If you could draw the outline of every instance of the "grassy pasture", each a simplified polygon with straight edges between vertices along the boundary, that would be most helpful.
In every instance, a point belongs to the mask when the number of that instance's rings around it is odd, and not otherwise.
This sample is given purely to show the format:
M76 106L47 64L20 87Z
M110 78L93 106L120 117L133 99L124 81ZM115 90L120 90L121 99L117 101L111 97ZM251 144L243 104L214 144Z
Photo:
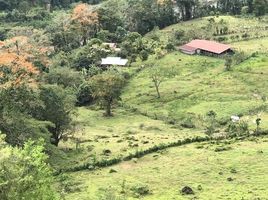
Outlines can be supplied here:
M267 25L268 17L266 16L259 19L255 18L246 18L230 16L221 16L217 17L213 17L217 23L222 19L227 22L228 26L228 33L222 36L226 37L228 43L238 40L253 38L260 38L268 36L267 32L268 28ZM200 18L184 22L169 26L161 30L154 31L146 35L149 36L153 34L159 37L162 42L166 43L170 39L174 39L174 35L177 30L183 30L187 33L187 37L189 37L189 39L193 38L216 39L221 36L214 36L212 30L207 30L206 28L209 23L208 20L212 17L203 17L205 18ZM246 33L248 34L248 38L243 38L242 35Z
M231 45L235 50L239 51L243 51L247 53L251 53L255 52L266 53L268 52L268 37L265 37L263 38L248 40L237 42L232 43Z
M163 68L173 66L177 73L175 77L167 80L160 85L160 92L163 94L161 99L156 99L155 89L149 76L154 68L148 68L144 70L132 79L126 88L122 98L124 103L130 105L143 112L147 112L152 115L168 117L175 119L179 121L193 115L197 118L202 118L208 111L213 110L217 113L218 118L227 119L232 115L238 114L243 115L252 114L256 109L264 104L261 98L265 96L268 89L267 80L268 76L267 59L266 55L259 55L248 60L238 66L233 67L233 71L225 71L224 64L224 60L220 59L212 58L201 56L191 56L176 52L167 55L158 61L153 58L146 63L154 63L155 66Z
M147 149L155 145L163 143L167 143L181 139L190 138L196 136L204 136L204 134L197 130L183 130L179 129L175 126L169 125L159 120L154 120L142 115L136 114L124 109L116 109L112 118L103 117L103 110L96 110L93 107L89 108L81 107L78 111L76 119L78 126L75 136L76 139L70 139L59 144L59 146L65 153L57 156L53 161L55 168L59 169L63 169L80 165L84 163L91 162L96 158L98 160L114 158L125 156L142 149ZM110 150L110 153L104 153L104 150ZM77 141L81 144L77 147Z
M147 156L135 161L124 162L116 166L91 172L84 171L70 174L72 181L77 190L67 195L66 199L100 199L101 194L105 191L109 197L118 196L117 199L126 199L163 200L172 199L176 200L191 199L195 198L202 199L267 199L267 188L268 176L266 172L268 164L268 137L257 139L237 142L231 141L216 144L206 143L195 144L174 148ZM134 194L131 188L138 185L147 185L151 194L139 197ZM187 185L194 189L195 195L184 196L180 192L181 188ZM215 152L223 147L230 150ZM116 173L109 173L111 169L116 170ZM124 190L124 195L120 192Z

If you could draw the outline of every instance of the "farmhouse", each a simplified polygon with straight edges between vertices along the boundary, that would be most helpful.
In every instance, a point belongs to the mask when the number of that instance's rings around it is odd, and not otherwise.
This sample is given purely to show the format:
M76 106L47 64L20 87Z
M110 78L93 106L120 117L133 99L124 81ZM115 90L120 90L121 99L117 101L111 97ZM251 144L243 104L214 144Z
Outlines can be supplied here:
M218 56L221 55L228 53L232 53L233 52L230 45L222 44L214 41L204 40L192 40L191 42L180 47L179 48L181 52L192 55L198 53L196 54L214 55Z
M108 58L103 58L101 64L101 65L106 66L126 66L127 62L128 64L128 59L123 59L120 57L106 57Z

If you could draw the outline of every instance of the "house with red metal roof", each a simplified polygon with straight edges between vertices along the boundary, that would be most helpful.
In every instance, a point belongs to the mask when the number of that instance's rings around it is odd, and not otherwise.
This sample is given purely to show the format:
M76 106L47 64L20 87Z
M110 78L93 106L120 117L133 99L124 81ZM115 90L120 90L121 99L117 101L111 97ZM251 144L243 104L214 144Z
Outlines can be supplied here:
M214 41L204 40L192 40L191 42L179 47L180 51L181 51L184 53L192 55L195 54L216 55L222 55L227 53L231 53L233 52L230 45L228 45L220 43Z

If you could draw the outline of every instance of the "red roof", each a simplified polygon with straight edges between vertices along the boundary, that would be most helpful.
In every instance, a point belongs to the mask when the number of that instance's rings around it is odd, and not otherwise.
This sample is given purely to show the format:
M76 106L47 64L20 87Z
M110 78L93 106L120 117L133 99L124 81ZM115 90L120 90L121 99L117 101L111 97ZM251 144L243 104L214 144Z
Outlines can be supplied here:
M197 48L190 46L186 44L186 45L181 46L179 49L190 52L192 52L196 50L197 50Z
M219 43L214 41L202 40L194 40L189 43L183 46L188 46L192 48L199 49L211 52L218 54L220 54L227 50L231 48L231 46L224 44Z

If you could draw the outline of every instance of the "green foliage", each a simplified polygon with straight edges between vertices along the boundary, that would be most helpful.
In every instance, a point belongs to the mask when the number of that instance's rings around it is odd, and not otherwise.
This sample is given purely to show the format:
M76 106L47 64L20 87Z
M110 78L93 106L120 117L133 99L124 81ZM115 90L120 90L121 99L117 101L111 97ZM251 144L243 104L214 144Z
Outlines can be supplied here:
M83 106L88 104L92 102L93 100L92 93L90 85L86 82L82 83L78 88L77 97L77 103L79 106Z
M33 200L37 199L50 200L59 199L59 197L54 187L53 188L54 181L51 168L46 162L48 156L44 152L44 141L40 140L39 142L35 143L31 141L26 142L23 148L21 149L14 147L13 148L5 144L1 138L0 143L0 200L7 200L11 199L13 200L26 199Z
M107 116L111 116L111 105L115 100L119 99L120 94L125 82L125 81L121 74L120 74L114 70L109 70L101 74L93 76L90 80L90 86L92 89L92 93L93 97L101 102L106 108L106 114Z
M51 139L51 143L57 146L61 139L62 139L71 133L72 123L72 116L75 111L75 104L76 100L75 96L71 90L67 89L63 89L62 87L55 85L43 85L40 89L40 98L44 103L44 107L40 111L40 119L46 121L52 122L54 126L49 129L52 134Z
M16 88L9 88L0 90L0 131L7 135L6 140L9 144L22 146L23 143L29 139L37 140L39 137L43 138L47 141L49 140L49 136L48 127L52 125L47 122L43 122L37 119L39 115L38 110L43 106L43 102L39 99L37 91L36 91L24 86Z
M254 10L253 11L256 16L266 15L264 14L267 13L268 11L268 1L266 0L254 0L253 3Z
M216 112L215 112L212 110L210 111L206 114L207 118L207 122L208 124L206 132L207 135L213 135L211 134L215 133L217 125L216 116L217 116Z
M140 184L133 186L131 189L131 190L134 194L135 197L138 197L148 195L150 192L149 187L147 185Z
M239 135L244 135L249 133L249 126L247 122L242 120L243 121L235 122L230 122L228 126L227 131L230 135L241 136Z
M52 67L54 68L50 68L49 73L46 73L44 76L44 81L49 84L56 84L61 86L65 88L76 88L80 85L81 85L84 80L83 81L83 76L80 75L82 74L78 72L66 67Z
M108 47L101 45L101 41L96 39L92 39L94 40L89 41L87 45L76 50L72 53L72 60L71 64L73 68L78 69L76 70L88 69L93 65L99 65L102 57L103 58L106 57L111 51Z

